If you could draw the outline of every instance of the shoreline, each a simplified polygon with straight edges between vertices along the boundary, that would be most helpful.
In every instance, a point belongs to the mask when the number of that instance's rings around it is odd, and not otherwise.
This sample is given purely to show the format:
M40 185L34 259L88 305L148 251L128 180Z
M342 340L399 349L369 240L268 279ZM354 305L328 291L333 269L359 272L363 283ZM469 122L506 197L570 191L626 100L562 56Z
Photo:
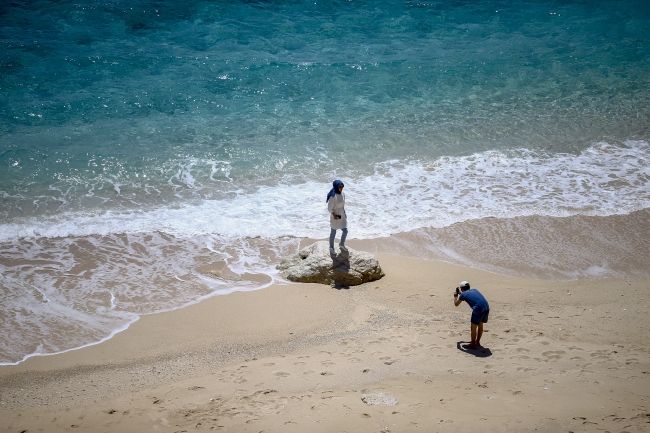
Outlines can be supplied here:
M536 216L502 219L490 218L468 221L439 229L427 228L374 239L351 239L348 243L354 248L370 252L394 254L405 257L440 261L504 275L553 281L577 281L581 279L650 278L650 239L637 234L650 232L650 208L628 214L594 217L578 215L563 218ZM245 238L246 248L259 250L257 259L265 269L239 264L235 270L209 246L205 249L205 236L187 240L160 235L161 245L154 247L146 243L147 236L133 237L130 241L134 248L125 251L124 257L84 257L83 248L73 263L79 275L70 275L64 266L41 273L36 257L25 275L24 263L11 256L4 257L9 272L5 272L8 281L46 287L66 281L70 290L82 289L76 299L103 297L104 319L114 320L118 326L106 334L85 335L84 323L71 315L78 333L80 345L73 348L60 334L69 324L61 320L42 341L60 348L58 354L97 344L111 339L133 323L148 315L181 309L209 298L236 291L257 290L278 282L271 271L275 260L279 261L279 251L272 251L273 242L267 239ZM122 265L133 259L141 263L126 272L142 272L155 281L136 293L112 291L110 278L102 277L104 266L109 266L113 274L119 273ZM167 246L184 261L177 271L169 273L157 259ZM309 238L282 238L278 240L286 254L315 242ZM43 301L37 298L9 302L9 311L18 311L26 306L39 308ZM154 313L146 311L157 306L156 291L164 294L162 308ZM138 276L119 275L122 284L133 285ZM122 317L112 317L116 295ZM20 331L21 324L8 322L8 330ZM88 239L71 239L70 245L83 244ZM54 303L66 307L67 299L58 297ZM37 350L38 340L31 339L28 348ZM26 361L16 361L17 357L3 365L17 365ZM31 254L51 254L50 250L44 248ZM236 255L237 246L223 250ZM103 295L94 289L99 285L104 285ZM141 254L144 244L152 251ZM30 326L39 326L39 315ZM193 285L187 291L186 279ZM183 304L174 307L175 298ZM90 304L89 317L95 314ZM30 354L27 358L46 356ZM174 272L184 272L179 278ZM46 293L37 288L43 298ZM43 310L40 314L52 314Z
M650 351L638 342L638 331L650 326L647 309L633 300L650 301L650 279L583 279L571 281L547 281L500 275L452 264L378 253L386 278L342 291L315 284L273 285L263 290L213 297L180 310L144 316L107 342L62 354L31 358L16 366L0 366L0 429L60 431L77 426L99 431L138 431L153 428L169 431L192 428L244 431L373 431L386 427L393 431L415 431L416 426L431 431L454 431L464 428L493 428L499 431L515 411L518 422L508 427L519 431L567 428L581 418L579 430L618 425L614 418L622 418L639 431L649 428L645 403L650 397ZM469 340L469 309L464 305L454 309L450 291L463 278L486 294L493 310L483 340L486 352L471 354L459 342ZM369 406L360 399L373 393L383 392L398 399L395 406ZM476 412L457 419L468 401L476 403Z
M375 239L350 239L349 244L354 248L374 253L386 253L415 258L440 261L506 275L554 281L573 281L581 279L620 278L650 278L650 239L637 234L650 231L650 208L629 214L594 217L578 215L563 218L536 216L503 219L489 218L469 221L442 228L426 228ZM272 250L274 242L267 239L245 238L246 248L259 250L258 262L253 266L238 264L236 270L204 243L211 237L173 238L159 234L162 245L153 247L146 243L146 235L129 239L134 248L124 250L124 257L84 257L83 253L73 258L79 276L70 275L64 268L47 275L39 272L40 261L34 259L31 269L24 275L25 263L14 267L15 257L5 256L7 269L16 269L5 273L9 283L27 281L27 293L36 286L46 287L66 281L70 290L83 290L72 297L84 299L104 296L104 319L114 320L117 326L107 334L81 337L77 347L70 347L68 342L58 336L55 326L48 335L43 335L47 351L52 344L60 349L53 353L63 353L108 340L143 316L181 309L208 298L237 291L256 290L278 282L273 263L280 260L282 253ZM135 293L112 291L110 278L102 276L104 266L110 266L112 274L120 273L121 263L127 263L127 273L138 270L156 282ZM164 251L156 249L168 245L184 262L171 274L155 259ZM279 238L285 255L317 241L310 238ZM121 284L133 285L138 276L119 275ZM65 245L85 244L88 240L98 243L100 239L70 239ZM237 259L237 247L224 244L222 248ZM20 311L21 304L10 299L8 311ZM113 317L114 301L116 295L122 317ZM78 330L85 334L84 323L71 316ZM38 297L22 306L41 308ZM107 297L96 292L98 284L110 290ZM157 306L154 292L164 293L164 302ZM67 300L55 294L55 303L65 308ZM35 250L32 254L52 254L56 251L45 249ZM17 365L24 361L6 358L6 365ZM19 323L8 323L8 330L19 331ZM149 257L141 255L142 245L147 245ZM38 340L30 340L31 350L37 350ZM180 287L188 280L193 280L189 289ZM141 261L137 267L128 264L129 260ZM67 323L59 321L61 329L66 329ZM173 299L178 299L182 305L174 306ZM25 357L46 356L31 353ZM95 315L90 304L89 316ZM46 293L37 288L43 298ZM264 269L255 269L260 263Z

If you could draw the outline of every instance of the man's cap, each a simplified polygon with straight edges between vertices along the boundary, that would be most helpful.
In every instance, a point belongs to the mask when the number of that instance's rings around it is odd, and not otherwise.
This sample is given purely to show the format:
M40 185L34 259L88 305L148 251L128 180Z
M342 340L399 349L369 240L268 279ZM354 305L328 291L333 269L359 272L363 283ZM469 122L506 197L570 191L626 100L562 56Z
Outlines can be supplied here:
M459 285L459 288L462 289L468 289L470 288L470 284L466 281L462 281Z

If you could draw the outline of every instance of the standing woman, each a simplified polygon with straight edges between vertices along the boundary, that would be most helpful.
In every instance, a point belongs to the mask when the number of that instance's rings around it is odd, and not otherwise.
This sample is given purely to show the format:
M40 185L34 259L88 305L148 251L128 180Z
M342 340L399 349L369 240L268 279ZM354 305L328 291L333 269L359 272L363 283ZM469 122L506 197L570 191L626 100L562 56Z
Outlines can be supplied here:
M327 197L328 210L330 214L330 222L331 230L329 240L330 253L335 255L334 242L335 236L338 229L342 230L341 240L339 246L342 251L348 251L344 244L348 233L347 226L347 218L344 207L345 203L345 194L342 192L345 184L340 180L335 180L333 183L333 187L328 194Z

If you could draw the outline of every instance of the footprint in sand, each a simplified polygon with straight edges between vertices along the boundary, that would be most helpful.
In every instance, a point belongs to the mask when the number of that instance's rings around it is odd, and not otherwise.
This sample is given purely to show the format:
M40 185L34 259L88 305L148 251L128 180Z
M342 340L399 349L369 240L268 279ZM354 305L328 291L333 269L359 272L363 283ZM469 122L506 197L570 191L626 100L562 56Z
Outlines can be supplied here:
M336 365L336 363L330 360L324 360L326 361L321 361L321 365L326 366L331 366Z
M333 372L329 371L325 371L320 373L321 376L329 376L333 375Z
M546 361L550 361L552 360L556 361L562 358L562 355L566 353L567 352L561 351L547 351L542 353L542 354L546 359L547 357Z
M268 367L273 366L276 364L274 363L264 363L263 365Z
M357 363L362 362L362 360L358 358L351 358L347 360L351 363Z
M592 424L597 425L597 423L591 422L586 419L588 418L582 417L573 417L573 421L574 420L581 422L582 422L583 425Z
M301 374L306 375L307 375L315 373L315 371L313 370L310 370L306 371Z
M528 372L537 371L537 369L536 368L524 367L517 367L517 369L515 370L519 371Z
M279 371L281 372L277 372L273 373L273 375L279 378L285 378L291 375L290 374L290 373Z
M591 353L590 352L590 357L595 359L599 359L608 360L610 357L608 352L607 351L599 350Z

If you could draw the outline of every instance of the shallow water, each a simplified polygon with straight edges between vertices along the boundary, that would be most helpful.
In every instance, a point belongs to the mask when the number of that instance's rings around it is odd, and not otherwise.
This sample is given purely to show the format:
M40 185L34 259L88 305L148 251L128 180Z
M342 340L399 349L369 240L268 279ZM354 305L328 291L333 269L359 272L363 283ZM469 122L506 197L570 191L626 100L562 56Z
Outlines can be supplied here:
M411 246L431 242L438 246L421 255L499 271L545 278L646 276L647 265L631 257L648 249L631 220L644 226L650 206L650 114L649 8L645 1L565 2L359 2L222 2L18 1L0 4L0 282L3 310L0 314L0 362L16 362L32 354L57 352L100 341L145 314L181 307L212 294L263 287L279 279L273 268L279 257L298 248L300 238L324 238L328 231L324 199L333 178L346 182L352 239L380 240L391 234ZM577 243L592 243L600 248L570 248L565 241L573 232ZM460 238L468 250L453 248Z

